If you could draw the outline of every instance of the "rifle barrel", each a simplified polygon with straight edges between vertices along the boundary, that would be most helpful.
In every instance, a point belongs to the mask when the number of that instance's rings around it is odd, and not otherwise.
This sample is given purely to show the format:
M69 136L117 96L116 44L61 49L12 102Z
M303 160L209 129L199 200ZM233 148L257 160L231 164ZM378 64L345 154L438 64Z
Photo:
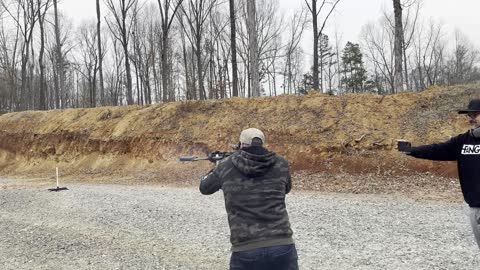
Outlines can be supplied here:
M197 157L193 156L183 156L178 159L181 161L196 161L197 159Z
M204 160L208 160L208 157L201 157L201 158L194 156L183 156L179 158L179 161L195 161Z

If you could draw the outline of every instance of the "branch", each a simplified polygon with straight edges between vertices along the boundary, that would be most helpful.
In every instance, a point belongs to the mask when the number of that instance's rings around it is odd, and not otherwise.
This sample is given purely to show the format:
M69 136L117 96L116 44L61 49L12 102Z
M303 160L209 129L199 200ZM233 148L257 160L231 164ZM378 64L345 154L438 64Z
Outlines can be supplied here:
M318 33L316 38L318 39L322 33L328 19L334 10L336 6L340 1L341 0L336 0L336 1L328 14L325 19L319 32L320 33Z

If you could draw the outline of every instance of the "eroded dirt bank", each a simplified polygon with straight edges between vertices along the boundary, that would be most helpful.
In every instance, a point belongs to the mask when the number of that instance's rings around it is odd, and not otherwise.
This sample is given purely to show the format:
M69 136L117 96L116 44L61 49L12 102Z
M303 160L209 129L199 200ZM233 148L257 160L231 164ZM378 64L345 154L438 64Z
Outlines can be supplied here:
M365 175L407 177L419 173L428 173L444 177L446 183L457 174L453 163L421 161L399 154L396 149L396 140L401 138L420 144L444 140L468 129L468 123L456 110L465 107L469 99L479 96L480 85L448 88L435 88L419 93L405 93L387 96L364 94L353 94L340 97L321 94L311 94L302 97L286 96L245 99L236 98L216 101L190 101L148 106L108 107L89 109L72 109L41 112L33 111L0 115L0 174L10 176L43 177L53 175L54 167L60 167L63 175L85 180L92 179L114 182L118 179L136 182L153 182L190 184L210 166L206 163L182 164L176 160L181 155L201 155L214 150L228 151L233 143L237 143L239 131L247 127L258 127L267 134L267 147L287 157L297 175L309 175L319 173L329 179L344 175ZM323 185L315 180L298 181L298 186L310 189Z

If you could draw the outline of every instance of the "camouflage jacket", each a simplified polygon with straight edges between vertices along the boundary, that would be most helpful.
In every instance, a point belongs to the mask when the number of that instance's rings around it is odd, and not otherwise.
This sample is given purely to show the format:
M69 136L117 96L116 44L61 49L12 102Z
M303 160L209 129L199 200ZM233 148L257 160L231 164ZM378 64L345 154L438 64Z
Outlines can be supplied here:
M293 243L292 234L285 202L285 195L291 190L291 178L287 161L282 157L261 147L253 146L236 152L221 162L202 179L200 186L200 193L207 195L214 193L220 189L223 191L231 234L230 238L232 246L232 251L241 251L264 247L289 244Z

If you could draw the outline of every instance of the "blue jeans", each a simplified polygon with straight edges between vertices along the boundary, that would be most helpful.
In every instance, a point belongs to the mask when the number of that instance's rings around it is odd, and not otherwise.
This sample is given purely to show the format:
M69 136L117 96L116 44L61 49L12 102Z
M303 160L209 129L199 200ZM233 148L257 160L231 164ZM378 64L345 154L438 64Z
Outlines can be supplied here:
M298 258L296 249L294 244L289 245L285 245L268 247L232 253L230 263L230 270L298 270Z

